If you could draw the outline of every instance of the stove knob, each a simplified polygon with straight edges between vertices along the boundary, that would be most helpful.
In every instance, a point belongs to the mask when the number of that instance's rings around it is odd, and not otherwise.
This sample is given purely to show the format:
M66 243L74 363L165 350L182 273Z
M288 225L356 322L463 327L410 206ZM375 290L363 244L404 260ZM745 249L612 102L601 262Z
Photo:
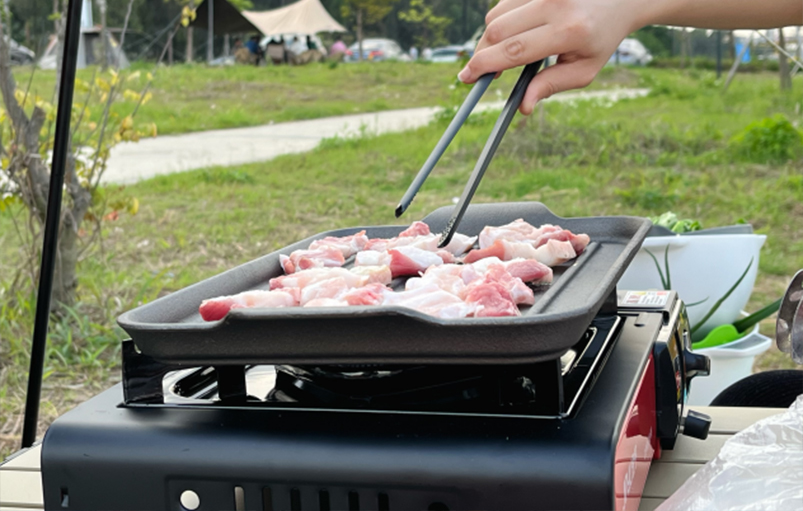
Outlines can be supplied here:
M708 376L710 373L710 360L708 356L694 353L687 350L684 353L684 359L686 371L685 377L687 381L696 376Z
M691 410L689 410L687 415L683 420L682 426L684 435L703 440L707 438L711 424L711 417L705 414Z

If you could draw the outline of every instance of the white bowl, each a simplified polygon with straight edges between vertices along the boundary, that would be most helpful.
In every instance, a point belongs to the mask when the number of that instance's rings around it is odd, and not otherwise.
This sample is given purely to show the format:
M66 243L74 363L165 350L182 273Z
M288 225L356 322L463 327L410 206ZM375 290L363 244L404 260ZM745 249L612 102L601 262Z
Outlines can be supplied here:
M698 324L718 300L732 287L742 274L752 258L753 262L745 277L731 295L693 336L693 340L700 340L711 330L717 326L733 322L748 302L757 275L760 249L766 239L765 235L747 234L721 234L717 235L671 236L648 237L618 283L619 290L641 290L664 289L655 263L646 251L650 251L658 261L661 271L665 272L664 255L667 248L672 289L677 291L681 299L688 305L687 309L692 327Z

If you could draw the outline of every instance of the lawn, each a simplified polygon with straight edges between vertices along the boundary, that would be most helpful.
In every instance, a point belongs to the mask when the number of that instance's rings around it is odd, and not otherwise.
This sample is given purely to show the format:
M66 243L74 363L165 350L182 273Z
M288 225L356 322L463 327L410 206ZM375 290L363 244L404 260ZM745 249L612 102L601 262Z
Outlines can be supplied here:
M125 82L125 87L140 93L146 87L149 71L154 78L149 90L153 98L137 111L136 121L143 124L155 123L160 134L173 134L207 130L249 126L271 123L386 110L440 105L449 102L455 94L456 76L461 68L460 64L380 62L339 64L319 63L299 67L279 66L258 67L238 66L212 68L198 64L156 68L140 62L122 73L127 77L136 73L135 78ZM55 79L55 71L32 70L28 66L14 70L19 88L25 88L30 80L32 91L44 98L51 98ZM505 73L486 93L485 101L506 97L518 73ZM594 87L625 86L633 84L633 73L607 73ZM125 116L131 113L137 104L134 100L121 97L113 105L112 112ZM109 77L94 67L78 71L78 79L88 83L99 77ZM99 104L91 108L88 121L97 120L103 109ZM84 93L78 90L75 97L76 102L83 102Z
M776 75L740 75L724 97L720 85L710 73L642 70L628 79L653 91L648 97L612 103L601 101L547 105L530 118L516 117L478 191L475 202L539 200L561 216L612 215L654 215L669 210L697 219L707 227L746 221L768 237L761 255L759 274L749 308L754 310L780 296L793 272L803 266L803 148L799 139L789 142L775 123L748 129L751 123L779 114L800 127L803 83L796 79L793 92L778 93ZM118 340L124 335L112 320L123 311L257 257L308 235L335 227L398 223L392 213L401 195L445 128L445 119L413 132L354 139L330 139L312 152L244 166L204 169L109 189L107 193L140 200L139 213L106 222L104 248L93 252L81 264L81 303L70 314L54 322L49 351L43 424L118 376ZM31 320L30 297L24 294L9 297L0 313L0 357L7 361L0 374L0 441L16 441L19 430L15 425L21 408ZM495 119L485 114L471 118L437 167L403 220L415 220L459 195ZM5 289L20 252L7 212L0 216L0 292ZM760 146L789 148L792 159L746 151L743 135L762 137ZM758 370L792 366L788 357L772 350L759 361ZM771 336L774 320L762 323L762 332Z

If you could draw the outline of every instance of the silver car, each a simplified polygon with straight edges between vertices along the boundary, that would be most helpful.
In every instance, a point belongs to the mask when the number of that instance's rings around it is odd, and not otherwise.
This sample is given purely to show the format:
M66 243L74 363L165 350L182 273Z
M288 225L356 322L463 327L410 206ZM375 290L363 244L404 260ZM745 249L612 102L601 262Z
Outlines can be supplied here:
M371 38L363 40L363 60L370 61L397 60L402 59L403 51L398 43L390 39ZM351 62L355 62L359 60L359 44L356 42L346 50L345 60Z

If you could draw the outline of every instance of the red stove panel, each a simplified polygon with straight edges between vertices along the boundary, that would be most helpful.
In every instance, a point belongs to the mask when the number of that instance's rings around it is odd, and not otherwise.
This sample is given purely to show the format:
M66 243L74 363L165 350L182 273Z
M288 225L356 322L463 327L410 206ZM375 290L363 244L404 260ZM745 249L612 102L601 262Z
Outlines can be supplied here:
M656 433L656 403L654 358L650 355L646 368L630 406L627 418L624 422L615 451L614 473L615 495L615 510L620 511L634 511L638 509L652 459L661 456Z

